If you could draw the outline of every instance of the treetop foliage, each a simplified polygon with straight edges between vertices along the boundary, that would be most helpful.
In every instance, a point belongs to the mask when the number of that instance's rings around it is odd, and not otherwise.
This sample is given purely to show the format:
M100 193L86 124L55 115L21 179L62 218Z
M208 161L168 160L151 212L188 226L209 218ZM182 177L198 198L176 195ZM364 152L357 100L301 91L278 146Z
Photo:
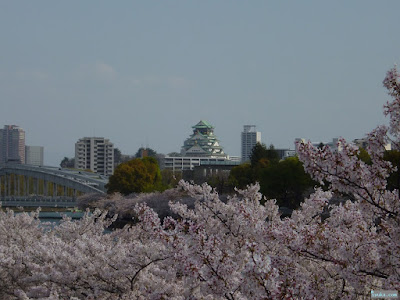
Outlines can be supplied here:
M72 158L64 157L60 164L60 167L65 168L74 168L75 166L75 158Z
M145 156L151 157L155 157L154 158L157 156L157 152L154 150L150 148L148 148L140 147L136 153L135 156L137 158L141 158Z
M116 168L113 175L109 177L109 182L106 187L107 187L108 193L118 192L127 195L132 193L149 192L160 189L161 187L161 173L156 159L152 157L145 157L141 159L137 158L120 164Z
M266 145L258 142L253 148L251 152L250 159L250 160L252 167L255 167L259 165L264 166L269 165L267 164L275 163L279 161L279 157L278 152L277 152L272 144L267 149Z
M242 164L233 168L230 173L229 178L229 185L243 189L252 184L259 183L261 193L268 198L276 199L279 206L285 207L291 209L298 208L304 197L309 195L316 183L311 178L304 170L302 163L297 157L288 158L280 162L278 153L272 144L268 148L263 144L257 143L252 150L251 158L249 163Z

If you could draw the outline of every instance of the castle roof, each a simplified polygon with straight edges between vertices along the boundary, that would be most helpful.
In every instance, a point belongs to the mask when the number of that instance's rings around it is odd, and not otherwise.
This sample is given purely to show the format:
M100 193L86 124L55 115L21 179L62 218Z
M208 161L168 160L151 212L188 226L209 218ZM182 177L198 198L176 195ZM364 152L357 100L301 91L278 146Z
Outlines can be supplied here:
M202 120L200 121L195 125L191 127L195 129L199 129L202 128L200 129L206 128L213 129L214 127L206 121Z

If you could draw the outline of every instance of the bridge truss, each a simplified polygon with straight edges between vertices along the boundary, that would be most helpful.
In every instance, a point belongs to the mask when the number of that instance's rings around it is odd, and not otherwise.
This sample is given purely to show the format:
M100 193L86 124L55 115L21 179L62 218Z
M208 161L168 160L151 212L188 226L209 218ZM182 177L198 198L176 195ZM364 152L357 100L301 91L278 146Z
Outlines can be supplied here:
M108 177L94 173L71 169L43 166L35 166L19 164L5 164L0 167L0 199L3 206L49 206L54 204L66 204L63 206L70 206L79 195L87 193L97 193L104 194L106 190L105 186L108 182Z

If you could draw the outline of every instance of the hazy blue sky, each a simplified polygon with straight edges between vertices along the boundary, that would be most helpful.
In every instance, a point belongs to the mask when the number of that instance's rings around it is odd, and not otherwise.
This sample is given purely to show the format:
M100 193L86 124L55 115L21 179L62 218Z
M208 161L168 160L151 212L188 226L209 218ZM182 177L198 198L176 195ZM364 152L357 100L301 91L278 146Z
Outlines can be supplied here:
M400 1L203 1L0 1L0 125L17 124L26 130L26 144L45 146L45 164L57 165L64 156L74 156L74 142L85 136L102 136L108 138L125 154L134 154L140 146L148 146L161 153L179 152L184 140L191 134L191 127L203 118L215 126L215 133L229 155L240 155L240 134L245 124L255 124L262 133L263 143L292 149L296 136L325 142L339 136L349 139L359 138L379 124L387 123L382 113L382 106L389 98L381 84L386 71L400 61Z

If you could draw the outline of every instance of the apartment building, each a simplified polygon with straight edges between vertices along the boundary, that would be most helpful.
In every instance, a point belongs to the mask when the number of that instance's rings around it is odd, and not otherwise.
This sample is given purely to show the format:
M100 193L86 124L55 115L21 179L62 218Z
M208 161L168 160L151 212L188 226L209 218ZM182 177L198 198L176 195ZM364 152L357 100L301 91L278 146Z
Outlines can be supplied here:
M93 172L107 176L112 175L114 170L114 149L113 145L109 140L102 137L85 137L78 140L75 145L75 168L80 169L93 171Z

